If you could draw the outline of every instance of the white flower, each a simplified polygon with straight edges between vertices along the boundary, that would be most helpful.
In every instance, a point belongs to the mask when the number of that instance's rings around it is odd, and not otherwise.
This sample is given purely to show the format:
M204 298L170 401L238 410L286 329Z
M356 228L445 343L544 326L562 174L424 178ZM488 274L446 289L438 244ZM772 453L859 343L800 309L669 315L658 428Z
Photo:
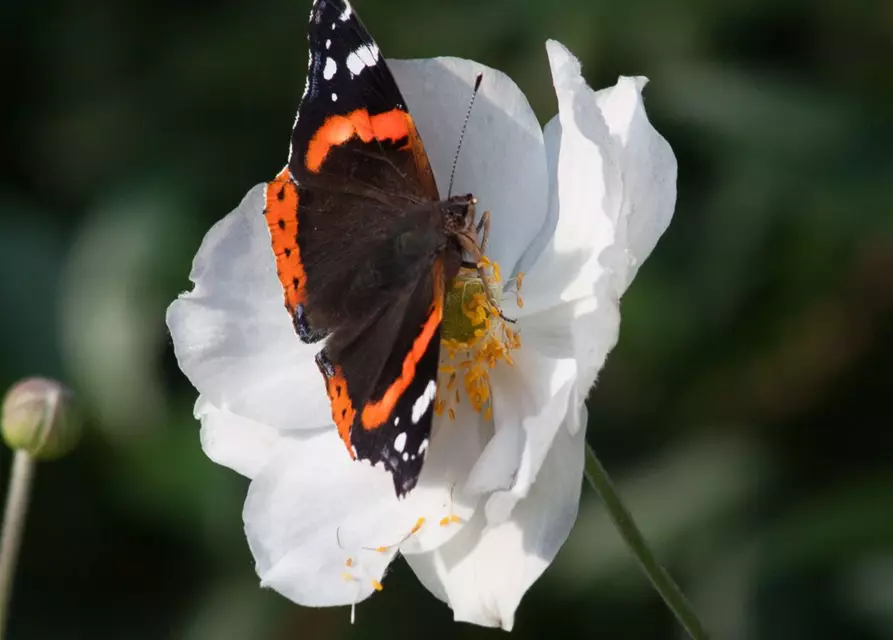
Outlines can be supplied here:
M594 93L582 78L578 61L558 42L548 42L547 49L560 111L542 131L525 97L506 75L471 61L450 58L390 63L421 134L443 194L473 80L480 71L485 77L470 120L456 176L455 193L473 193L493 218L488 256L510 277L502 299L503 313L518 322L510 328L496 321L484 338L502 354L495 367L483 366L483 388L458 378L455 388L483 389L484 398L456 400L445 376L438 391L439 410L419 486L399 501L388 473L350 460L333 424L323 381L313 359L320 346L300 343L284 308L263 212L263 185L253 188L237 209L210 229L196 257L191 277L196 286L171 305L167 318L180 366L200 393L194 413L202 422L201 442L208 457L252 479L244 510L245 529L262 583L305 606L355 604L380 588L386 568L400 551L428 590L451 605L456 619L511 629L519 599L552 561L575 522L581 486L586 416L583 402L619 332L619 299L669 223L675 203L676 161L668 144L649 124L641 98L645 78L621 78L614 87ZM521 307L515 295L516 274L524 272ZM444 348L444 366L455 365Z

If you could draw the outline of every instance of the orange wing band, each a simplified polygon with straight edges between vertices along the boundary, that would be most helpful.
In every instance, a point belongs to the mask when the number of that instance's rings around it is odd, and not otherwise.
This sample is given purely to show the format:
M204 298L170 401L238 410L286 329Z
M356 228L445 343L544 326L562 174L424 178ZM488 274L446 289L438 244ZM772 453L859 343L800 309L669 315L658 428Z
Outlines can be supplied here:
M305 156L305 165L309 171L317 173L333 147L342 145L355 137L367 143L373 140L388 141L396 141L414 134L415 128L411 118L407 112L397 109L370 116L366 109L358 109L346 115L335 115L328 117L309 142Z
M264 213L270 233L273 252L275 256L278 276L283 287L286 306L293 316L298 304L304 301L306 295L305 290L306 276L297 239L299 228L298 215L299 197L297 187L292 180L287 167L272 181L268 183L266 189Z
M438 298L427 319L420 334L414 340L411 350L404 359L401 374L387 389L379 401L367 404L363 409L361 416L363 429L370 430L377 428L387 421L394 409L398 400L409 386L415 375L417 365L425 353L442 320L442 299Z
M327 391L330 399L333 420L336 424L339 435L347 448L352 459L356 458L350 440L350 431L356 416L356 412L349 397L347 383L339 366L335 371L335 375L326 379Z

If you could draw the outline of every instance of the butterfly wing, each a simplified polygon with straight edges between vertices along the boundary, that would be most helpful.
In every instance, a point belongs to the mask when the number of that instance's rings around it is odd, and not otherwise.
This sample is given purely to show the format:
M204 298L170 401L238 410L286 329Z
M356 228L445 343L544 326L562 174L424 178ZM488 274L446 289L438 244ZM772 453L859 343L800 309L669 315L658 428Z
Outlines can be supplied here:
M402 496L414 487L422 467L430 433L438 367L444 280L444 236L436 186L424 148L401 94L379 50L348 2L341 0L316 0L310 14L309 37L310 58L306 90L295 122L288 166L268 185L265 211L286 303L300 338L308 343L329 336L317 359L330 397L334 422L352 457L382 465L392 473L397 494Z
M309 63L305 92L293 130L289 167L299 184L364 194L368 197L407 203L439 200L438 193L428 159L403 97L377 45L346 0L316 0L311 11L308 31Z

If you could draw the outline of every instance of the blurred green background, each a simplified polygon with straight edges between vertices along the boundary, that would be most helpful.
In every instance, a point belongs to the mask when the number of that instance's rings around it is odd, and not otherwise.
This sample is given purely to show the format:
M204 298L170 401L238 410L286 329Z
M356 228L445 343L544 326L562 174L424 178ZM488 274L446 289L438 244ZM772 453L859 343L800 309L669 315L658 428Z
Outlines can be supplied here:
M465 56L506 71L519 83L544 123L556 110L543 43L557 37L580 56L592 86L612 84L618 74L646 74L648 113L679 156L679 195L674 222L625 299L622 338L591 396L589 436L654 546L719 639L893 639L893 408L893 4L886 0L685 0L658 4L641 0L356 1L356 6L388 57ZM4 0L0 6L0 68L8 92L0 104L0 388L32 373L59 377L77 389L89 413L88 435L74 456L40 466L16 586L9 637L90 639L489 638L502 633L453 623L448 609L420 587L404 563L398 561L383 593L359 607L353 628L347 609L308 610L258 588L239 515L247 481L203 457L191 410L196 394L176 366L164 321L164 308L188 283L189 265L205 231L236 204L253 184L271 178L283 165L305 69L307 0L121 3L110 0ZM593 493L585 488L579 522L560 556L520 606L514 637L679 638L680 630L628 555ZM5 450L0 458L3 489L10 456Z

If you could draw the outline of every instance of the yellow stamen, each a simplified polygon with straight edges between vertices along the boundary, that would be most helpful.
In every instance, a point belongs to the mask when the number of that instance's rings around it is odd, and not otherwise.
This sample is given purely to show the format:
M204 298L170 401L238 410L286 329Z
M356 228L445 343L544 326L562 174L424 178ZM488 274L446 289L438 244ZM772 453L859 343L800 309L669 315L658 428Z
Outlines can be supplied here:
M491 295L497 295L502 288L491 286L502 279L498 265L485 257L480 261L480 269L489 269L491 275L485 284L476 269L462 268L447 291L442 332L442 352L445 362L439 370L449 376L439 387L434 409L437 415L442 415L445 410L450 419L455 419L455 412L451 406L461 403L460 387L464 390L473 408L490 421L492 414L489 373L501 361L513 366L514 362L509 352L522 346L518 335L504 320L497 305L491 302ZM523 279L523 274L517 278L518 287Z
M355 580L354 576L347 572L342 572L341 576L344 581L346 582L350 582L354 580Z
M521 291L525 274L521 272L517 274L516 279L516 303L519 308L523 308L524 304L523 300L521 296Z
M346 568L347 567L351 567L353 564L353 559L349 557L348 557L345 563Z
M451 515L446 516L439 521L439 526L445 527L451 524L458 524L462 522L461 518L454 514L449 514Z
M375 549L375 550L380 553L384 553L388 551L389 549L389 547L385 546L380 546Z
M371 580L372 587L377 591L382 591L383 589L383 585L377 580Z
M415 525L413 527L410 532L410 535L413 535L419 531L424 524L425 520L425 518L424 517L420 517L417 521Z

